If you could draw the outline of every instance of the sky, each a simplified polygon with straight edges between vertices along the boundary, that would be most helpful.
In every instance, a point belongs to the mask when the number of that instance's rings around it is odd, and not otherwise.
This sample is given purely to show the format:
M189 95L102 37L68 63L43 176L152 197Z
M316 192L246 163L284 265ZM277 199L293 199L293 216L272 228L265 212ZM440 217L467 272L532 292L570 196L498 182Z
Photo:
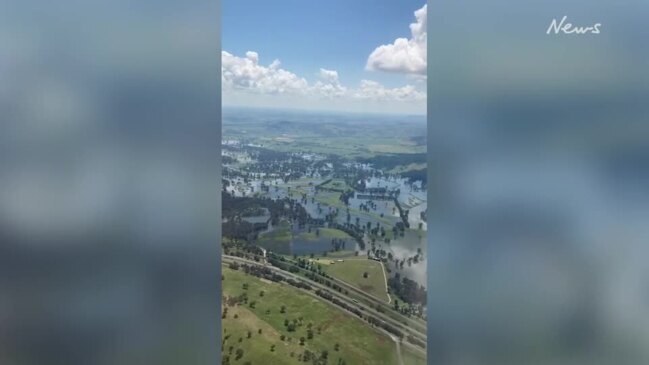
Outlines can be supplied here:
M296 108L313 110L419 114L426 114L426 53L427 35L426 30L427 8L424 0L301 1L297 0L259 1L223 0L222 5L222 85L224 106L238 106Z

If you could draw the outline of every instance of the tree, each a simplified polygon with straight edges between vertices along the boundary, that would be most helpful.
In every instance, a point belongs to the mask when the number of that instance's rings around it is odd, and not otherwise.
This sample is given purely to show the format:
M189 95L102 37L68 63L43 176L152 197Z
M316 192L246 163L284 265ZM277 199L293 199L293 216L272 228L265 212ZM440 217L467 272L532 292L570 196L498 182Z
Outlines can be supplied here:
M260 297L263 297L265 293L262 289L259 294Z
M334 350L337 351L339 351L340 347L339 343L336 343L334 346Z
M280 311L280 313L284 314L286 311L286 307L283 305L282 304Z
M251 338L252 333L250 332L252 331L247 331L247 338Z
M312 354L311 353L309 350L305 350L303 355L302 356L302 360L305 362L309 362L311 359ZM314 361L316 360L315 358Z
M275 350L275 345L273 345L275 344L271 345L270 350L272 352L276 351Z
M243 357L244 353L243 349L240 348L236 350L236 353L235 360L238 360Z
M363 278L368 278L369 274L366 272L363 273Z
M300 337L300 345L301 345L303 346L305 342L305 338L304 337Z

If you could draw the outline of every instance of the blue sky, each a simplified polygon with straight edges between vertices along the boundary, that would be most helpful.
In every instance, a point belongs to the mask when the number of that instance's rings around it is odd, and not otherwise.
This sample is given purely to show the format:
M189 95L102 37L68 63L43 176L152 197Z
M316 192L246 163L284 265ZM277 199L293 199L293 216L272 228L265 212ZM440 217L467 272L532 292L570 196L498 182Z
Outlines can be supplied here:
M415 72L401 71L397 68L367 70L368 57L378 46L392 44L398 38L413 38L409 24L418 22L413 12L425 6L425 1L399 0L310 1L302 0L253 1L233 0L223 0L222 5L222 50L233 56L233 62L246 58L246 52L252 51L257 54L254 58L260 66L267 67L276 59L280 61L280 68L306 80L309 85L322 80L321 68L337 72L334 83L341 85L339 99L345 99L344 94L352 95L363 80L375 81L384 88L379 94L390 94L393 88L413 87L418 92L416 106L395 104L394 110L421 113L426 101L421 101L421 93L425 93L425 75ZM283 104L279 100L291 100L287 97L280 97L273 101L267 93L254 90L246 98L237 98L236 104ZM320 103L310 100L311 108L364 109L374 107L365 101L342 102L332 107L329 101ZM251 84L252 80L244 80L238 84L238 93L242 95L244 86ZM224 105L229 104L228 92L224 83ZM398 92L399 98L406 99L410 93ZM261 98L267 101L257 103Z

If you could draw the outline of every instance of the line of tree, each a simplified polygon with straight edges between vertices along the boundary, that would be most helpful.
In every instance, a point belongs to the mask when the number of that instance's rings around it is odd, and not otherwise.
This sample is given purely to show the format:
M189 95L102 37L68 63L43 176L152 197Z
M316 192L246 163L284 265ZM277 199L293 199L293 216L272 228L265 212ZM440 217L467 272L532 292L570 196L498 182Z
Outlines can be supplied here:
M412 164L422 164L427 162L427 153L397 153L395 154L383 154L370 158L360 158L356 160L361 163L371 164L375 168L381 170L390 170L398 166L404 166Z
M395 275L388 280L388 284L392 292L406 302L412 304L417 304L426 305L427 295L426 289L415 281L410 279L405 276L402 277L399 273L395 273Z
M409 229L410 225L408 221L408 216L409 212L408 210L404 210L401 206L398 199L395 196L394 201L394 202L398 210L404 226Z
M418 170L412 170L405 172L401 173L401 177L408 179L409 182L412 183L416 181L421 181L422 185L422 188L426 188L427 184L427 170L425 167L424 169Z

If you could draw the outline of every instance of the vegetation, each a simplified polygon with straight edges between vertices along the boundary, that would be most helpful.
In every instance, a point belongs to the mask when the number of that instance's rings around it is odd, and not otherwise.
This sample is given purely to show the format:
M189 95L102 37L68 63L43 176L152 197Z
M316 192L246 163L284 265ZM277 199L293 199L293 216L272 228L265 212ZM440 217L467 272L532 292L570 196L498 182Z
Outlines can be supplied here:
M399 166L413 164L426 164L427 153L396 153L394 154L383 154L377 155L371 158L360 158L358 162L371 164L378 169L389 170Z
M362 290L386 302L389 300L386 289L386 283L381 263L374 260L370 260L365 258L358 258L354 259L347 259L342 262L336 262L332 265L327 265L324 269L327 274L335 278L339 279L357 287ZM367 277L363 274L367 272Z
M228 315L223 321L223 347L224 364L227 355L231 364L238 355L237 351L241 349L241 355L237 361L250 361L254 364L299 364L306 357L320 359L331 357L335 351L335 359L341 358L348 364L397 364L395 345L388 337L370 328L359 319L344 313L339 309L323 303L284 284L263 281L259 278L237 271L224 268L223 294L226 299L224 303L229 313L237 313L237 319ZM245 304L248 292L257 293L262 290L267 294L262 298L258 298L256 308L251 308ZM243 290L243 283L248 284L249 291ZM286 307L285 313L280 313L281 305ZM294 325L293 330L289 331L289 325ZM252 333L252 338L247 338L248 333ZM266 309L270 309L271 313L267 314Z
M395 276L388 281L390 286L394 290L395 294L402 298L406 301L410 303L420 303L424 305L426 304L426 291L424 287L418 284L414 281L406 277L402 277L398 272Z
M223 253L271 265L275 267L231 262L223 268L224 307L221 312L224 323L224 364L293 363L332 364L397 363L394 344L379 328L417 347L425 347L419 321L424 317L425 289L412 279L422 268L426 213L409 211L425 201L426 171L424 123L400 116L398 123L377 119L367 122L363 116L352 123L339 118L309 123L310 116L262 119L237 116L234 127L225 123L223 133L228 142L223 147ZM402 345L403 359L407 365L421 363L419 354ZM413 322L418 329L414 332L402 325ZM390 280L391 297L386 293L386 275ZM372 300L360 290L377 298Z

